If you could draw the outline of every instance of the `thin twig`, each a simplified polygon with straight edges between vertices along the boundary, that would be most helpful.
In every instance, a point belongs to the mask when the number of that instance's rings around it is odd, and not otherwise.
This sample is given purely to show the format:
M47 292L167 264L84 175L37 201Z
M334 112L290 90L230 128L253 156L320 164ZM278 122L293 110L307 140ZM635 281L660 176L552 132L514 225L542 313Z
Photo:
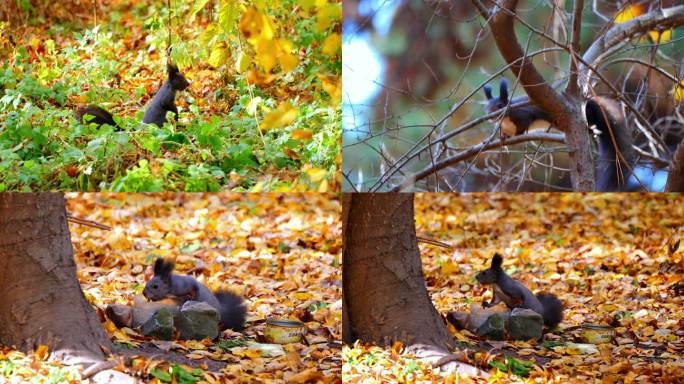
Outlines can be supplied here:
M72 214L67 214L67 221L77 224L88 226L108 231L112 229L112 227L99 223L95 221L79 218L71 215Z

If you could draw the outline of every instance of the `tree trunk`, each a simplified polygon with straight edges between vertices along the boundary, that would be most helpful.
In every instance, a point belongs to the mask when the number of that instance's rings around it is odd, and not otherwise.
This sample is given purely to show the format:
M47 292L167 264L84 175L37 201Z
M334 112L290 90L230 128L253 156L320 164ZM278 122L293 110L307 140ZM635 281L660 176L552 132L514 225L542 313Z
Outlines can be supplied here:
M665 192L684 192L684 143L679 144L674 153L670 162L668 179L665 188Z
M445 351L452 349L455 344L444 321L433 305L427 291L416 237L412 194L348 194L343 199L343 236L344 240L343 267L343 279L345 312L344 341L353 342L356 338L386 347L396 341L403 341L407 346L428 347Z
M86 300L76 276L76 268L66 216L65 201L62 193L23 194L1 193L0 198L0 293L0 343L14 346L24 351L32 351L39 345L47 345L52 356L67 364L79 364L88 365L106 359L102 349L111 350L112 345L90 304Z

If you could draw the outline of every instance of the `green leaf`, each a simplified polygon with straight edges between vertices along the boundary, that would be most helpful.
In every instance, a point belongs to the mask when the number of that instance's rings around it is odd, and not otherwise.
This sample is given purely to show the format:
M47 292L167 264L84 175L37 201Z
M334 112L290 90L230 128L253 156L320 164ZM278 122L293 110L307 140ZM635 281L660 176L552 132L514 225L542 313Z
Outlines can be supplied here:
M171 374L168 373L155 368L151 371L151 375L155 377L164 382L171 382L172 378Z
M223 0L220 5L219 16L219 24L222 29L222 31L227 33L232 31L235 27L238 14L238 7L239 3L235 1L227 0Z
M197 14L200 10L202 10L208 1L209 0L196 0L191 11L191 13L193 16Z

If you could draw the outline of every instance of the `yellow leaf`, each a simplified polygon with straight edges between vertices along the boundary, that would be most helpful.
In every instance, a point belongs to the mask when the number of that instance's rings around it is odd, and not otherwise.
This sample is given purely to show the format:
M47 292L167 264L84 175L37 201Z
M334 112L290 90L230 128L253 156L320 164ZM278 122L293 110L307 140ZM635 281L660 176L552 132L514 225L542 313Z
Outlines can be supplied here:
M675 87L674 92L674 98L676 102L681 102L684 98L684 79L682 79L679 84L674 86Z
M615 16L615 23L621 24L629 21L636 17L641 15L645 13L645 8L643 4L633 4L626 7Z
M228 51L224 42L219 43L214 45L211 52L208 62L212 67L216 68L223 64L227 61L228 55Z
M323 6L319 7L317 14L316 21L316 27L318 32L321 32L327 29L332 25L332 21L341 19L342 11L341 4L333 3L335 4L327 4Z
M269 72L275 66L276 62L276 45L274 41L269 39L259 39L256 44L256 48L257 62L264 68L265 72Z
M446 262L441 265L440 269L440 273L446 275L452 275L460 272L458 265L452 262Z
M303 129L295 129L292 133L292 138L296 140L311 140L313 133L311 130Z
M307 176L312 182L317 183L324 179L327 174L326 170L319 168L309 168L304 171Z
M297 57L294 55L290 53L282 53L279 57L279 62L282 68L285 72L289 72L293 70L297 67L298 61Z
M293 295L295 299L302 300L307 300L312 298L313 296L311 293L307 292L297 292Z
M328 181L324 179L319 185L318 190L318 192L323 193L328 192Z
M275 111L271 112L265 116L261 125L262 129L270 129L282 127L290 124L295 121L298 112L297 108L293 107L289 100L280 104Z
M661 32L657 31L649 31L648 33L654 43L665 43L671 41L672 31L670 28L670 30L666 30Z
M236 63L236 70L238 73L242 73L249 67L250 61L248 56L242 51L240 51L237 58Z
M272 40L274 35L274 28L269 18L260 12L257 8L252 6L246 10L241 19L239 25L239 29L251 44L255 45L260 40Z
M47 358L48 354L48 346L46 345L41 345L43 344L39 345L35 352L35 356L39 359L41 360L45 360Z
M323 88L326 93L328 93L335 104L339 104L341 102L342 94L342 88L341 79L338 77L337 79L333 80L320 75L317 76L321 82Z
M336 55L341 49L341 35L338 33L333 33L328 36L324 41L322 47L322 52L327 55Z

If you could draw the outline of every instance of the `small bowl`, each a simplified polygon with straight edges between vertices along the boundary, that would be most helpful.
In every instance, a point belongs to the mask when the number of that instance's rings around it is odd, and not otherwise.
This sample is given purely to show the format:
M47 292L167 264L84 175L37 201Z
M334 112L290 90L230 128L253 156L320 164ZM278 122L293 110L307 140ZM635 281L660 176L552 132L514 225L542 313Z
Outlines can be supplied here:
M612 327L608 326L597 325L591 324L586 324L581 326L581 337L584 342L593 344L597 344L610 343L613 339L614 335L614 331Z
M286 344L300 342L306 331L305 324L302 322L294 320L282 319L271 319L266 319L266 328L264 334L265 338L269 343L282 344Z

